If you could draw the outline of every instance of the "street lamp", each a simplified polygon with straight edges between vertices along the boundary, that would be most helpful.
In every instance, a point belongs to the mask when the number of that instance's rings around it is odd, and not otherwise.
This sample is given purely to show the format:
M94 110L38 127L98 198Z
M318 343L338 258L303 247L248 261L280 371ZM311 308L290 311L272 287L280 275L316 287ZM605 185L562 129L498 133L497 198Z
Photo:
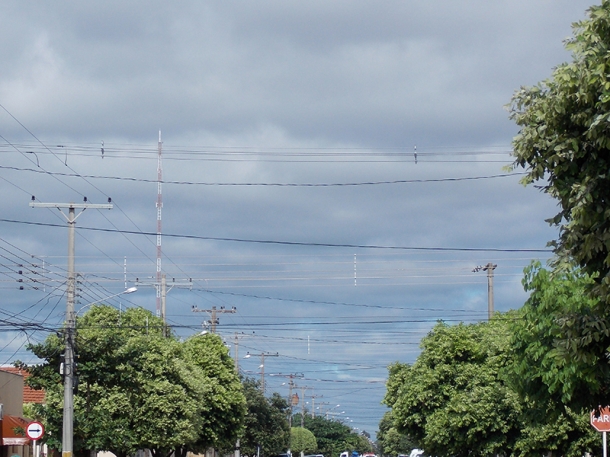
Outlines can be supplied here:
M75 315L76 317L83 309L99 303L99 302L113 298L120 295L124 295L133 293L137 291L139 289L136 287L131 287L119 293L111 295L87 304L79 308Z
M331 408L326 411L326 418L328 421L328 416L330 412L331 411L336 408L341 406L342 405L338 404L337 405Z
M63 414L62 445L62 457L72 457L73 443L74 401L74 351L75 343L74 339L75 321L76 315L83 309L104 300L121 295L135 292L138 288L132 287L119 293L108 296L83 306L75 313L73 305L73 300L67 307L64 364L63 372L64 376L64 403Z

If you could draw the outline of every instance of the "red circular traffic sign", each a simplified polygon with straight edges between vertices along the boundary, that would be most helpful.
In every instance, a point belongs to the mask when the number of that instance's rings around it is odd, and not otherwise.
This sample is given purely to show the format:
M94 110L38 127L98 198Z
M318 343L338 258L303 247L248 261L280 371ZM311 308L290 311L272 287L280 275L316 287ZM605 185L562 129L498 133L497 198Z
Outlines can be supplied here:
M44 426L39 422L32 422L30 423L29 423L26 429L26 434L28 438L34 441L35 441L41 438L44 434Z
M599 413L596 413L596 410L591 412L591 417L590 421L592 426L599 432L610 432L610 407L606 407L604 408L600 408Z

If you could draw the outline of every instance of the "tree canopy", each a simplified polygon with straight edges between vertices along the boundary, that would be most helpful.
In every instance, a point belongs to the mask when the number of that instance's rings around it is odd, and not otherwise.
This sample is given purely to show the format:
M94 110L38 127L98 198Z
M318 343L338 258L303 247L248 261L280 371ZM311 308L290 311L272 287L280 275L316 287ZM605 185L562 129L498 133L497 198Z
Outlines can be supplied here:
M270 398L265 397L261 391L259 382L251 378L246 378L242 381L247 404L247 414L245 420L245 430L240 440L241 453L248 455L257 455L257 448L260 447L260 455L267 456L281 454L286 452L290 447L290 427L288 421L289 407L288 402L277 393L273 393Z
M326 456L335 456L344 451L356 451L360 453L371 452L372 448L371 443L363 436L358 434L350 427L337 420L332 419L328 419L323 416L312 417L306 414L303 419L304 427L313 433L316 439L317 445L317 452ZM300 422L301 414L296 414L292 423Z
M74 453L86 455L90 450L108 450L120 457L134 453L138 449L149 449L157 456L166 455L173 451L182 456L188 450L198 451L209 446L222 445L237 439L245 411L245 399L227 349L216 335L195 336L182 344L172 337L166 338L162 336L163 322L145 309L132 308L122 312L107 306L93 306L77 323L76 347L79 384L74 396ZM46 389L46 404L36 406L36 415L44 421L47 432L44 439L51 448L61 449L63 389L59 368L64 342L58 335L51 335L42 343L29 347L45 363L28 368L31 374L27 381L30 387Z
M524 403L524 425L517 448L521 453L540 454L550 450L565 456L580 456L587 450L594 449L598 439L597 434L589 424L589 412L598 405L607 403L608 385L610 370L605 360L608 343L597 340L582 323L597 319L594 312L599 306L599 300L587 294L592 278L576 269L570 271L552 272L542 268L539 262L533 262L525 271L523 286L530 296L518 314L519 318L509 321L512 336L509 348L512 358L504 373Z
M398 431L395 426L392 411L388 411L384 415L379 424L379 429L377 435L377 446L380 454L382 455L395 457L398 455L409 455L411 450L417 447L415 443L405 434Z
M610 367L607 362L607 349L610 344L607 321L599 316L603 311L599 299L589 296L588 290L594 279L576 269L553 272L541 267L538 261L526 268L523 283L525 290L531 294L519 313L520 318L511 322L511 350L513 359L508 373L514 386L522 397L531 400L542 415L563 413L564 405L575 411L587 410L607 403L610 383Z
M290 443L290 448L293 453L307 453L316 451L317 447L317 443L314 434L310 431L303 427L292 427L290 433L291 438Z
M561 403L561 394L555 403L546 396L537 403L533 396L517 387L527 385L531 392L537 392L527 384L519 384L516 380L520 378L528 379L534 373L542 374L551 360L533 359L521 360L514 338L530 338L532 343L541 335L544 345L550 342L545 335L536 333L535 320L528 322L530 316L523 319L521 311L499 314L489 323L447 325L439 322L422 341L422 352L413 365L397 363L391 366L385 401L391 408L392 425L399 434L408 436L414 446L425 450L428 455L449 456L476 456L511 455L525 457L539 456L552 452L562 456L577 457L594 450L598 438L588 423L589 410L573 410ZM538 351L536 345L525 344L527 355L541 354L543 359L547 356L548 347ZM512 337L513 332L521 324L523 331L522 337ZM532 335L527 334L533 325L534 331ZM534 365L527 371L528 363Z
M602 0L601 5L588 9L588 19L574 24L574 35L567 43L567 47L572 53L572 61L558 66L549 78L532 87L523 87L513 95L510 107L511 117L521 129L513 142L515 160L514 166L527 168L525 183L542 182L542 189L560 202L560 212L548 221L560 227L559 238L554 244L559 260L570 264L573 260L595 279L597 293L606 300L610 293L610 131L610 58L610 0Z
M510 108L511 117L521 129L513 141L515 160L513 166L526 168L525 184L540 183L543 191L558 200L561 211L548 221L559 228L559 238L551 243L557 255L552 273L533 265L526 273L524 284L531 295L523 310L523 321L515 323L513 382L522 397L530 400L535 412L550 414L578 428L584 414L591 409L608 403L610 325L610 169L610 0L601 0L601 4L590 8L587 19L573 24L573 37L566 42L566 48L572 52L572 61L557 66L549 78L532 87L523 87L513 95ZM582 436L578 440L584 446L587 438Z
M229 449L233 450L237 439L243 432L244 418L247 411L246 400L241 382L234 368L234 362L222 340L219 336L208 333L204 335L196 335L189 338L183 343L184 359L192 363L201 370L206 388L199 413L203 420L202 427L196 442L183 448L184 455L188 451L196 453L204 453L206 449L212 446L222 449Z
M500 380L498 374L507 361L506 348L509 336L506 326L499 321L493 321L489 323L449 326L441 322L421 341L422 352L413 365L397 363L391 366L384 402L391 407L396 430L410 437L430 455L448 455L459 456L509 454L518 433L518 420L521 408L517 395Z

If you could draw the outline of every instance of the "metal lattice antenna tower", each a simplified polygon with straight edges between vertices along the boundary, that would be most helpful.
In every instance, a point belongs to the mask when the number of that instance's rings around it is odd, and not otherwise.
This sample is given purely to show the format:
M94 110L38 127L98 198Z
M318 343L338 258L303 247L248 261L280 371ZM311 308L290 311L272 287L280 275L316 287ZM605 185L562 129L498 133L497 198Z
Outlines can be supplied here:
M156 244L157 248L156 271L156 312L157 316L161 316L162 300L161 292L162 274L162 248L161 246L162 222L162 148L161 131L159 129L158 150L157 175L158 191L156 206L157 210L157 237Z

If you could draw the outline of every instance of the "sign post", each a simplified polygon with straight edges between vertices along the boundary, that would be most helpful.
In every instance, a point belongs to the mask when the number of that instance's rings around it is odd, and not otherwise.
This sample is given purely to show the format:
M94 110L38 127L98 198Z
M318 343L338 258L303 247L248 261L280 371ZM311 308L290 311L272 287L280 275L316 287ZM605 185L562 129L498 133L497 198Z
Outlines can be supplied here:
M44 426L39 422L34 422L28 423L26 430L26 434L34 443L34 456L39 457L40 449L38 444L38 440L44 435Z
M599 413L596 413L596 411L592 411L590 416L590 420L591 424L597 431L602 432L603 450L603 457L607 457L607 441L606 432L610 431L610 407L606 407L602 408L599 408Z

